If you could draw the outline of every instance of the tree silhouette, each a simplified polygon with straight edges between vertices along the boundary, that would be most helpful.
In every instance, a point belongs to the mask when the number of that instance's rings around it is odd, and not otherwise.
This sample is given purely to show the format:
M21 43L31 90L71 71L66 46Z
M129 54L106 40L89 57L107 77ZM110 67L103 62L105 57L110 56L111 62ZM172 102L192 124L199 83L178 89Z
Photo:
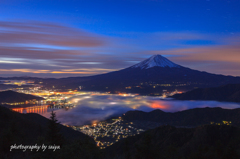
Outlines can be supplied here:
M56 118L56 113L52 111L51 114L48 127L47 137L46 137L48 142L50 143L48 144L55 145L53 144L58 145L62 146L62 145L64 141L64 139L61 133L60 132L61 128L59 127L59 123L57 119Z

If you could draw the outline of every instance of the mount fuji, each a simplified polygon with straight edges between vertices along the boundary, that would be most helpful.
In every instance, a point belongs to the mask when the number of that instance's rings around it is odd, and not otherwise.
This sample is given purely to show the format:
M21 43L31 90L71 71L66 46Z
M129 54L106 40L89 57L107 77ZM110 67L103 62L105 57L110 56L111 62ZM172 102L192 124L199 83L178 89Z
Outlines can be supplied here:
M162 90L174 90L176 89L184 91L191 90L197 87L200 88L210 87L214 87L227 84L233 84L240 83L240 77L226 76L222 75L218 75L200 71L195 70L185 67L179 65L174 63L166 58L160 55L154 55L149 58L139 63L122 70L107 73L93 76L85 77L74 77L62 79L58 79L57 81L54 81L54 87L58 82L60 88L64 86L65 87L78 88L78 86L81 86L82 90L107 91L135 92L144 94L144 93L148 94L148 92L162 92Z
M168 67L173 68L175 67L180 68L181 66L176 64L172 62L166 58L160 55L154 55L149 58L131 67L132 68L137 68L146 69L154 67Z

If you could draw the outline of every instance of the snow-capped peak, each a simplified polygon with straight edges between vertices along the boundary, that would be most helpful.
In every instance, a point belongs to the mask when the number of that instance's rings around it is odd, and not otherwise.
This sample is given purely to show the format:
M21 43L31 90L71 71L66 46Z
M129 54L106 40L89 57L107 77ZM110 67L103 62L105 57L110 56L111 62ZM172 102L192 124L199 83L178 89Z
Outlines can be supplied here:
M172 62L166 58L160 55L154 55L149 58L131 67L132 68L137 68L146 69L157 66L160 67L171 67L169 68L176 67L181 67L181 66L176 64Z

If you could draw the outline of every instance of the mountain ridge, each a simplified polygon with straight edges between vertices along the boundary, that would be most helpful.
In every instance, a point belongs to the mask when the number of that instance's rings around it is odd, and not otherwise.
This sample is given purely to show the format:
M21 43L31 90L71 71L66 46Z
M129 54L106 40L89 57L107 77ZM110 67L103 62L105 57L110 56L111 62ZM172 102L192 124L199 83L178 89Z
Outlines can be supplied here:
M0 103L13 103L24 102L28 100L32 100L34 99L38 101L40 100L44 100L44 98L28 94L20 93L14 91L8 90L9 91L4 91L0 92Z
M196 108L175 112L173 113L169 112L165 112L161 110L154 110L150 112L136 111L129 111L124 114L126 115L122 115L122 119L129 121L143 121L156 122L164 124L166 124L174 126L184 126L193 127L206 124L210 124L210 122L218 123L222 123L222 121L231 121L233 125L238 126L240 126L240 108L232 109L224 109L219 107L213 108L205 107L207 108Z
M177 94L173 96L172 97L178 100L215 100L219 101L236 102L240 102L240 84L229 84L224 86L209 88L200 88L181 94Z
M205 125L194 128L178 128L170 126L162 126L152 129L146 131L140 134L123 139L105 149L106 159L119 158L124 158L159 159L159 158L164 159L203 159L201 158L208 159L216 158L223 159L232 159L239 158L240 154L239 153L240 148L239 143L240 140L238 135L240 131L239 127L230 126L226 125Z

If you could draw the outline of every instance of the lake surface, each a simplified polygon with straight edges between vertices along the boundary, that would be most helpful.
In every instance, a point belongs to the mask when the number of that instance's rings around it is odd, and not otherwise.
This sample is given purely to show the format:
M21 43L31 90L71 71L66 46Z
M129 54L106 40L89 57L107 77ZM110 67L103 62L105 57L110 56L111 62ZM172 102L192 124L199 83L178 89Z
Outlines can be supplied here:
M59 109L55 110L57 118L62 124L74 125L78 126L86 124L90 124L90 123L103 120L112 116L120 116L126 112L130 110L141 110L147 112L149 112L155 109L160 109L166 112L175 112L193 108L216 107L220 107L229 109L240 108L240 104L236 103L221 102L213 101L179 101L168 99L163 99L160 97L143 96L124 94L119 95L115 94L92 93L88 93L83 95L76 95L68 99L72 102L75 103L76 107L67 110L63 109ZM48 118L50 117L50 113L51 109L45 111L38 114L40 114Z

